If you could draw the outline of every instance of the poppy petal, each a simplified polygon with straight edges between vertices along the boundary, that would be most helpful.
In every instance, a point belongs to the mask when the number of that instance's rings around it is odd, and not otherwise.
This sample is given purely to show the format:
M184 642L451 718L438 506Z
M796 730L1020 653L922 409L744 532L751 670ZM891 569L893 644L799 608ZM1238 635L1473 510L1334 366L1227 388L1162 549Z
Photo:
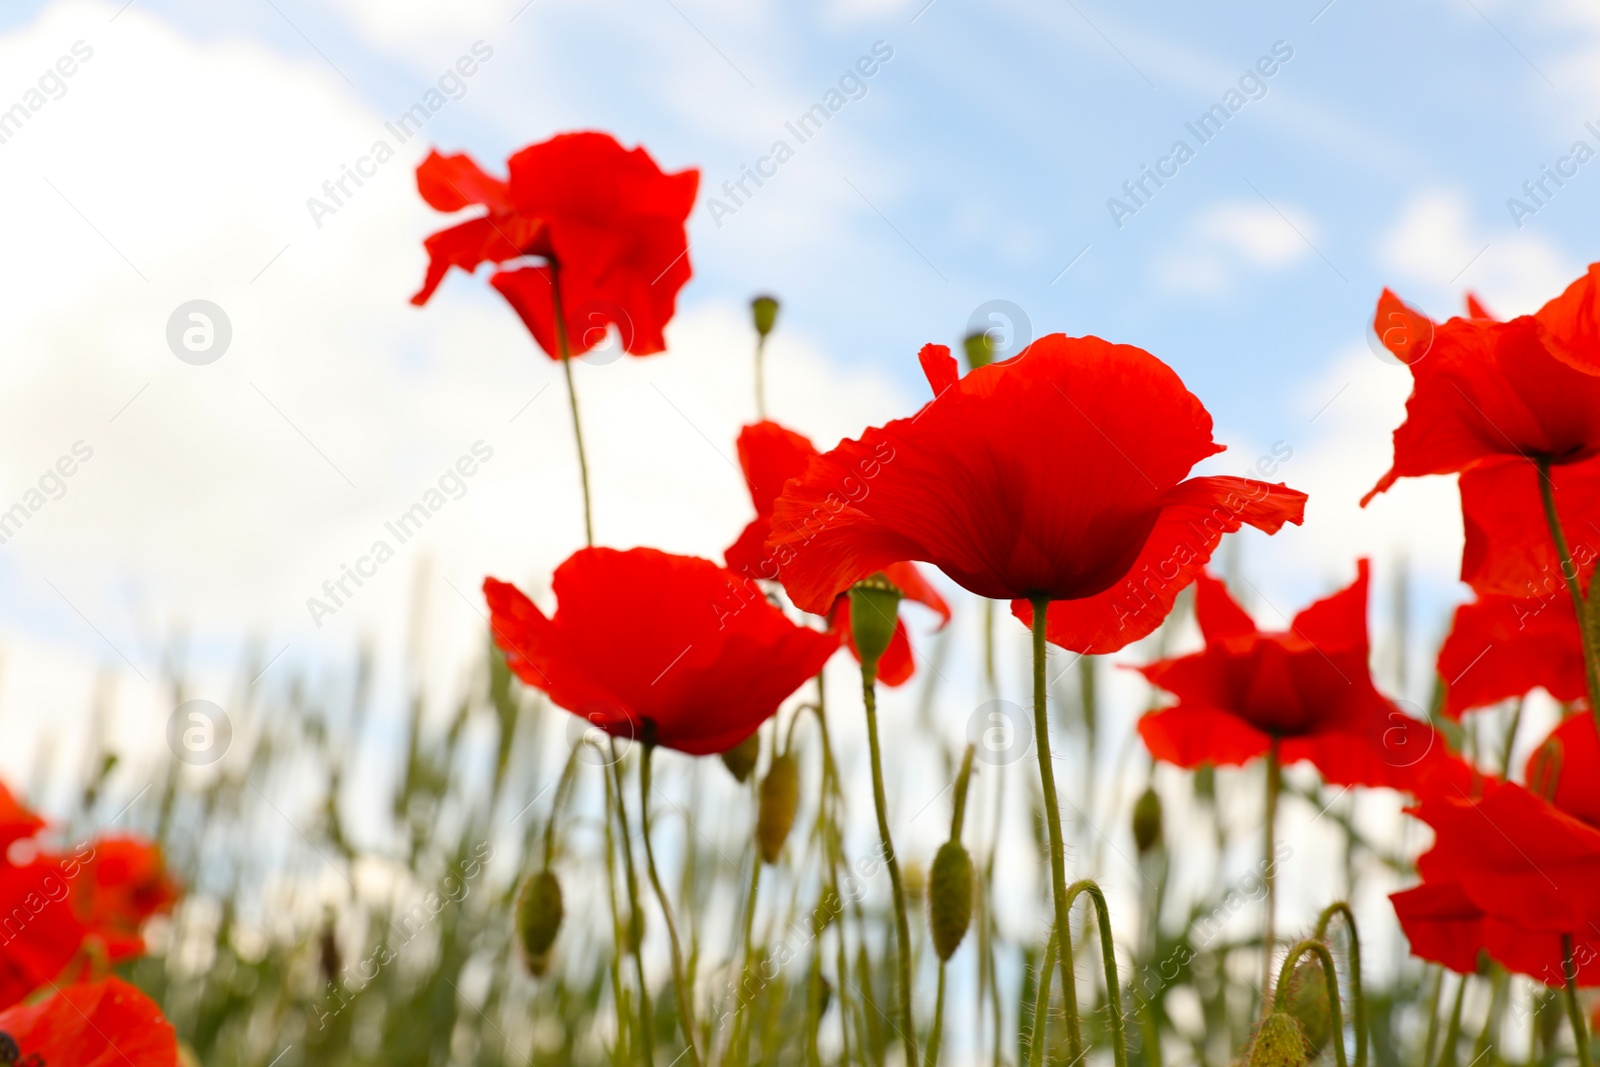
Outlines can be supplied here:
M1560 702L1575 701L1586 694L1586 679L1580 635L1570 596L1563 589L1559 594L1529 599L1487 596L1457 607L1450 632L1440 649L1436 666L1445 687L1444 715L1458 720L1463 713L1522 695L1542 687Z
M1232 713L1219 708L1180 705L1147 713L1139 720L1138 731L1152 757L1182 767L1194 767L1202 763L1236 766L1267 753L1271 743L1270 737Z
M26 1062L35 1055L42 1064L78 1067L178 1067L178 1047L174 1030L162 1015L158 1006L138 989L115 977L101 981L61 987L45 1000L0 1011L0 1030L15 1040Z
M443 155L433 149L417 169L416 177L419 193L430 206L441 212L455 212L472 205L483 205L495 212L509 211L511 207L507 182L486 175L466 154Z

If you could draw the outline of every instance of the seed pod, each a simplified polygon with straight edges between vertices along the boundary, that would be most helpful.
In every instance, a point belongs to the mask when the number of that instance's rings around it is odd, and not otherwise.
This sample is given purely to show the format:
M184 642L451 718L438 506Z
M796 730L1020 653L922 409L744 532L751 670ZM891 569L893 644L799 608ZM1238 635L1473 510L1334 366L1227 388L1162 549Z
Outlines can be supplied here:
M995 345L992 336L987 330L969 333L964 339L963 346L970 370L975 370L988 365L993 361Z
M903 594L880 572L857 583L849 590L850 604L851 638L865 674L875 679L879 661L891 642L898 620L898 607Z
M1331 1024L1326 974L1319 960L1308 955L1298 961L1289 979L1286 1010L1297 1022L1302 1032L1308 1058L1315 1058L1329 1040Z
M1159 795L1148 785L1146 789L1138 798L1133 809L1132 830L1138 853L1142 856L1148 853L1162 841L1162 805Z
M564 914L563 898L560 884L552 871L546 868L528 875L520 890L515 905L515 922L519 943L523 951L525 964L533 975L542 976L548 965L548 955L558 933Z
M799 764L791 753L775 755L761 784L756 836L763 860L769 864L776 863L794 823L799 797Z
M754 324L759 336L764 339L773 329L779 309L779 303L777 299L769 295L759 295L752 299L751 305Z
M973 901L974 866L969 854L959 841L946 841L937 852L932 866L929 888L929 924L933 943L941 961L949 960L959 946L970 924Z
M1247 1067L1305 1067L1308 1061L1305 1049L1305 1039L1296 1020L1290 1014L1274 1011L1263 1019L1252 1040L1246 1062Z
M758 761L760 749L759 732L752 732L749 736L738 744L720 754L720 759L737 781L743 783L748 780Z

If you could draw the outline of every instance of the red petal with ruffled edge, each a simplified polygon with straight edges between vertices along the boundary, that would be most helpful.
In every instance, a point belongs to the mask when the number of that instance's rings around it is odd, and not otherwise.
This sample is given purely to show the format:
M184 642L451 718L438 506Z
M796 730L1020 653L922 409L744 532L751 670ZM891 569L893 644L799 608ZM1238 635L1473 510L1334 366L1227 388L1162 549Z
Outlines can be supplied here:
M1385 289L1374 325L1391 349L1408 363L1414 379L1405 422L1395 431L1393 467L1362 500L1363 505L1404 477L1461 472L1481 462L1510 457L1548 457L1559 462L1575 462L1592 456L1600 446L1600 375L1585 372L1552 352L1549 330L1531 315L1504 322L1458 317L1433 327L1430 343L1418 339L1428 321ZM1390 344L1385 324L1398 317L1402 325L1388 326L1404 344Z
M1460 577L1479 594L1518 597L1570 596L1544 511L1538 471L1534 463L1518 458L1478 466L1461 474L1459 486L1465 536ZM1582 584L1586 586L1590 569L1600 553L1600 461L1599 457L1585 461L1551 466L1550 477L1556 509Z
M38 1003L17 1006L0 1013L0 1030L14 1038L26 1063L31 1055L50 1067L177 1067L179 1047L172 1027L162 1015L158 1006L135 987L115 977L103 981L65 986Z
M558 567L551 582L559 608L549 619L513 586L487 578L484 584L495 638L513 671L525 682L546 692L554 702L614 735L649 740L696 756L723 751L746 737L804 682L816 674L838 646L838 635L795 626L750 582L706 560L640 548L627 551L583 548Z
M1575 281L1559 296L1551 300L1535 314L1547 346L1555 357L1584 373L1600 375L1600 263L1591 264L1584 276Z
M89 936L99 939L112 965L143 955L145 947L140 927L153 916L169 911L179 898L179 890L168 874L159 848L155 843L129 837L111 837L92 841L93 855L83 862L87 871L73 879L73 906ZM77 862L59 856L57 862Z
M1046 637L1052 644L1085 654L1111 653L1152 633L1170 613L1177 597L1204 569L1224 534L1236 532L1246 524L1272 535L1287 522L1302 522L1306 494L1277 485L1229 476L1193 478L1180 484L1173 492L1127 576L1109 590L1083 599L1053 601L1049 608ZM1012 602L1012 613L1027 626L1032 626L1032 607L1027 599Z
M1481 952L1508 969L1556 988L1564 985L1564 948L1561 935L1524 930L1510 922L1487 915L1475 905L1456 883L1425 883L1410 889L1389 896L1413 956L1442 965L1461 974L1478 974ZM1573 942L1574 961L1578 964L1576 981L1579 986L1600 986L1600 940L1579 936Z
M1450 633L1442 645L1437 660L1438 673L1446 687L1443 714L1457 720L1463 713L1523 695L1536 688L1543 688L1559 701L1575 701L1586 694L1586 678L1580 636L1570 596L1563 589L1536 600L1491 596L1457 607Z
M41 818L21 804L4 784L0 782L0 867L6 866L6 851L13 842L33 836L45 825Z
M936 397L913 418L895 420L812 460L804 477L788 484L776 505L769 549L777 556L790 597L806 610L821 611L852 583L902 559L931 562L969 591L997 600L1044 594L1059 601L1097 597L1129 574L1167 511L1166 547L1188 538L1214 544L1202 516L1245 485L1259 498L1272 498L1273 490L1243 479L1200 479L1178 486L1195 462L1220 450L1212 440L1210 417L1169 368L1144 351L1095 339L1052 335L1036 341L1018 356L954 379L954 362L942 348L929 346L920 357ZM1224 529L1257 516L1254 504L1220 517Z

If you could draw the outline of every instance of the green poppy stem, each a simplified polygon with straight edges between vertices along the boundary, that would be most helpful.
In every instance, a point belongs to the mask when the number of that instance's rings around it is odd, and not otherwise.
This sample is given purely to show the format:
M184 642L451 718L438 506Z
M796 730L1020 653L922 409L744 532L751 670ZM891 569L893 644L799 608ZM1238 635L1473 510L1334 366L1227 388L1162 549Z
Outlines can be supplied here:
M1030 599L1032 607L1032 636L1035 745L1039 763L1051 857L1052 890L1056 931L1060 945L1059 960L1068 1028L1068 1059L1076 1064L1084 1053L1073 972L1073 954L1069 922L1070 900L1067 889L1064 843L1049 740L1049 724L1047 710L1046 653L1046 630L1049 601L1048 597L1034 597Z
M1121 984L1115 958L1115 950L1108 910L1103 891L1093 880L1085 879L1077 882L1069 888L1066 899L1069 910L1079 895L1086 893L1094 904L1098 923L1106 988L1113 1061L1115 1067L1128 1067L1121 996ZM1065 981L1072 983L1071 970L1063 971Z
M1047 1028L1052 974L1057 965L1059 945L1056 933L1052 931L1037 980L1031 1015L1031 1032L1027 1053L1028 1067L1040 1067L1047 1038Z
M587 547L593 547L595 542L593 530L590 483L586 455L573 374L571 367L572 359L559 286L559 269L551 266L552 298L559 355L559 359L564 371L572 416L583 494L586 541Z
M678 1007L680 1027L684 1036L691 1067L699 1067L701 1060L695 1045L693 1005L684 976L681 947L669 900L661 882L653 855L650 822L651 775L652 757L655 746L647 743L643 749L640 773L641 830L644 841L647 871L659 903L669 937L674 992Z
M1590 1067L1591 1061L1588 1030L1581 1007L1578 1002L1576 981L1577 969L1574 961L1571 935L1563 935L1562 939L1566 1005L1577 1054L1579 1067Z
M1348 1067L1343 1038L1343 1020L1338 990L1337 971L1331 953L1324 943L1312 939L1306 939L1297 943L1290 949L1280 970L1272 1007L1273 1012L1287 1012L1291 984L1289 980L1300 957L1308 953L1314 955L1322 966L1328 993L1331 1025L1329 1032L1335 1039L1331 1041L1337 1067Z
M887 817L887 803L877 722L875 679L875 671L864 665L862 669L863 690L876 815L883 854L890 877L896 921L899 1008L900 1012L899 1029L905 1047L906 1067L913 1067L920 1062L917 1052L911 993L912 976L910 931L901 873L894 849Z
M621 770L621 756L612 740L609 746L610 787L614 790L613 798L621 835L621 845L624 858L625 882L628 894L630 911L627 928L628 947L634 958L638 987L642 1053L641 1057L647 1067L654 1064L654 1035L653 1018L642 960L642 914L640 909L637 878L632 850L632 841L624 798Z
M1328 927L1334 918L1341 918L1345 924L1348 936L1348 954L1352 1007L1352 1021L1356 1042L1354 1067L1366 1067L1368 1054L1367 1014L1362 981L1362 970L1359 937L1354 915L1348 903L1341 901L1328 906L1320 915L1313 935L1316 940L1325 941Z
M1556 549L1563 578L1572 599L1580 634L1590 706L1596 722L1600 727L1600 670L1597 666L1597 655L1576 565L1572 559L1569 547L1555 503L1549 459L1540 458L1535 460L1544 514Z
M1262 995L1264 999L1272 996L1273 959L1275 947L1275 903L1276 889L1275 866L1275 830L1278 801L1281 790L1281 770L1278 739L1273 736L1268 750L1266 766L1266 787L1263 838L1264 844L1262 876L1265 890L1264 899L1264 919L1262 943L1263 963Z

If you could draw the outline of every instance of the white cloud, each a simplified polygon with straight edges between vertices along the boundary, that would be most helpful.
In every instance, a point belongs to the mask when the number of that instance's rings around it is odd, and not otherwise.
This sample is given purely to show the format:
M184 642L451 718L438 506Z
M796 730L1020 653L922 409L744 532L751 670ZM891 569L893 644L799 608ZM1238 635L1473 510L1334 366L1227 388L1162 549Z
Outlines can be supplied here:
M1582 270L1568 261L1553 243L1532 233L1496 230L1475 224L1465 196L1455 190L1430 189L1412 198L1380 243L1379 262L1394 274L1393 287L1415 302L1434 301L1424 309L1440 318L1461 313L1463 293L1469 290L1479 294L1496 315L1509 316L1531 312L1563 290ZM1407 283L1422 288L1420 293L1406 291Z
M1172 248L1155 255L1151 266L1154 282L1165 292L1184 295L1213 296L1231 292L1241 274L1266 268L1279 268L1301 261L1313 252L1307 241L1315 241L1319 230L1314 219L1298 208L1286 207L1283 214L1266 203L1226 200L1208 206L1188 222L1185 236Z

